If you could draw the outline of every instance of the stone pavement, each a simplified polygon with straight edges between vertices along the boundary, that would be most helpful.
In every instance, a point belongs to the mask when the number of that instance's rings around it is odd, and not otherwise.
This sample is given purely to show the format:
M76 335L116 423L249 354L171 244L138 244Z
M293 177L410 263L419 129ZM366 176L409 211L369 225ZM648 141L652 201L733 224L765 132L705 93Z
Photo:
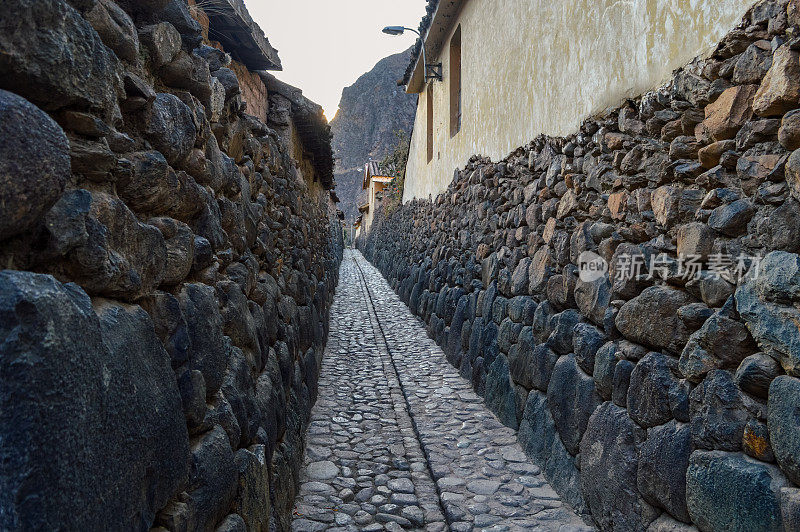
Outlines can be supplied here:
M550 530L562 532L590 530L559 497L523 453L512 430L502 425L446 360L443 352L427 335L423 325L409 311L378 272L356 251L347 250L341 267L340 282L332 310L330 334L322 365L318 398L307 437L306 459L293 522L293 531L420 530Z

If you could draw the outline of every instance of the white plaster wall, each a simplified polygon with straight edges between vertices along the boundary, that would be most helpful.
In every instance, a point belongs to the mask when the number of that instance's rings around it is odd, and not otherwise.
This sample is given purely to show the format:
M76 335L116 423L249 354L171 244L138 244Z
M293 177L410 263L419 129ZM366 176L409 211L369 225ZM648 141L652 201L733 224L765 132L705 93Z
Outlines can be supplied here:
M404 200L437 195L448 187L455 169L463 167L471 155L480 154L499 160L540 134L567 135L577 130L583 119L657 87L669 79L673 70L710 51L739 21L754 0L468 0L459 18L462 30L462 129L454 138L449 135L449 38L437 60L443 62L444 82L434 82L434 157L428 164L426 153L426 93L420 93L405 183Z

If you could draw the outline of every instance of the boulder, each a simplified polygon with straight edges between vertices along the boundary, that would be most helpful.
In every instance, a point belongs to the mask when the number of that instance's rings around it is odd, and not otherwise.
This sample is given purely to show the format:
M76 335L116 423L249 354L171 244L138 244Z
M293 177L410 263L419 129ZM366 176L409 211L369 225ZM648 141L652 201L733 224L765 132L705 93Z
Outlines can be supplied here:
M577 323L574 329L573 336L573 351L579 366L586 374L592 374L595 366L595 356L597 352L605 343L607 338L605 334L597 328L587 323Z
M92 196L89 191L82 189L75 189L64 193L61 197L44 217L44 224L47 234L47 246L48 250L59 256L63 256L76 247L88 240L87 225L88 216L91 210Z
M231 338L233 345L249 351L257 355L260 351L256 324L249 310L246 296L242 291L239 285L232 281L219 281L216 286L216 293L223 321L224 334Z
M166 21L173 25L181 35L185 47L191 50L196 48L201 42L203 38L202 28L198 21L193 17L188 4L182 0L145 0L145 4L153 4L151 17L159 21ZM137 0L122 0L130 5L137 3L142 4ZM163 5L163 7L160 11L156 10Z
M577 365L574 355L570 354L559 359L554 368L547 391L547 399L554 422L566 449L573 455L579 452L580 443L590 417L594 411L602 402L594 387L594 383L591 377L583 373Z
M616 406L627 407L627 400L631 376L635 366L633 362L626 360L619 360L613 368L613 374L611 399Z
M734 84L739 85L759 83L768 71L772 63L772 51L769 41L761 40L750 45L743 53L739 55L734 68L732 80Z
M188 361L192 343L188 333L186 321L177 298L168 292L156 291L153 294L141 300L140 303L150 316L154 326L156 334L164 345L170 357L173 368L178 368ZM205 392L202 396L202 408L205 409Z
M657 519L651 523L646 532L697 532L697 528L695 526L678 521L672 518L669 514L665 512Z
M158 228L164 238L166 249L166 259L162 281L163 285L175 285L187 277L191 270L194 259L194 235L187 225L171 218L163 217L149 220L149 224Z
M206 285L195 283L186 283L182 287L178 296L186 321L189 335L192 340L192 349L190 353L190 367L201 372L205 380L209 396L213 395L221 386L227 362L229 347L224 340L223 323L214 289Z
M692 222L678 227L677 238L677 250L678 256L687 257L691 255L699 256L701 261L705 261L713 250L714 239L714 235L710 227L706 224L699 222Z
M31 229L35 224L59 198L70 175L69 143L63 131L48 115L24 99L12 93L0 90L0 136L4 139L0 144L0 241L7 238Z
M135 65L139 63L139 40L136 26L128 14L115 3L110 0L99 0L91 10L86 14L85 18L97 32L105 45L115 53L117 57Z
M228 68L222 67L212 73L213 77L217 79L222 85L225 91L225 99L226 101L236 95L241 93L241 91L238 79L234 72Z
M530 264L528 277L529 279L528 294L535 294L542 293L546 287L547 282L552 274L555 263L549 248L547 247L541 247L534 255Z
M212 79L207 61L201 57L181 50L172 61L162 66L159 71L161 79L168 86L186 90L210 108L210 99L212 95Z
M781 121L781 125L778 134L778 139L781 145L786 149L791 151L800 149L800 110L792 110L784 115Z
M577 277L567 270L564 274L555 275L548 280L546 291L546 296L549 302L557 309L562 310L576 307L576 303L574 299L574 290L576 285Z
M763 462L775 462L775 457L770 442L769 432L767 425L754 419L750 419L745 426L742 445L743 450L746 454Z
M691 393L689 407L693 446L699 449L715 449L733 451L738 451L741 447L744 429L748 416L742 397L730 373L723 370L713 370L708 375Z
M768 414L768 423L770 440L776 460L783 471L794 483L800 484L800 403L798 399L800 392L800 379L787 376L780 376L773 381L769 389Z
M684 377L694 382L699 382L708 371L717 368L733 369L739 366L744 358L754 353L758 349L747 329L742 323L727 316L721 310L706 320L701 328L692 334L686 346L681 353L679 365L680 370Z
M612 294L611 283L607 275L596 280L587 282L579 278L576 282L574 293L574 297L578 308L583 316L598 325L603 325L606 311L610 305Z
M518 436L519 441L524 451L535 463L540 464L544 474L551 486L556 490L563 501L569 504L578 512L582 514L587 513L586 505L581 494L579 483L580 476L575 464L575 460L565 448L556 430L545 396L537 391L532 391L528 396L521 421Z
M484 397L487 405L498 417L503 424L516 430L518 426L518 417L515 388L510 375L508 362L504 354L498 354L490 366L486 376Z
M517 296L527 294L528 286L529 282L528 277L528 271L531 263L531 259L525 256L517 265L511 277L511 294Z
M81 139L75 136L70 136L70 148L71 168L73 173L95 182L102 183L113 180L110 174L117 168L117 156L111 151L106 139L92 140Z
M741 127L752 117L753 109L753 101L759 86L752 85L738 85L727 89L712 103L705 107L705 120L701 123L715 142L734 138Z
M776 140L778 131L780 127L780 119L762 119L748 122L740 129L736 136L736 151L744 152L757 145L769 142Z
M0 271L0 332L5 340L0 347L0 364L4 384L0 390L0 430L4 436L0 444L0 453L4 466L4 488L0 498L0 529L108 528L129 529L150 527L157 513L184 483L188 473L189 443L174 375L169 360L146 313L138 306L125 307L108 301L97 301L97 315L87 294L74 284L61 284L51 276L24 272Z
M694 451L691 456L687 476L687 505L692 520L702 531L725 530L735 532L783 532L780 501L780 489L788 483L777 467L754 460L741 454L718 451Z
M516 323L521 323L526 326L532 325L534 315L537 305L533 298L525 296L518 296L509 300L508 309L509 318Z
M659 224L667 228L678 222L684 221L688 221L693 218L702 201L704 195L702 190L686 189L671 185L664 185L653 191L651 198L652 209L656 220Z
M221 68L229 65L231 61L231 57L226 53L224 51L214 47L205 45L199 45L193 52L207 61L209 65L209 70L213 73Z
M605 400L610 400L612 393L615 368L624 355L619 351L617 342L609 341L599 348L595 355L595 362L593 372L593 377L598 394Z
M663 286L654 286L646 289L638 296L623 305L616 317L615 323L617 328L624 336L632 341L674 353L679 352L686 343L689 337L689 332L685 325L676 314L679 308L691 302L691 297L684 292Z
M690 426L673 421L648 430L648 437L640 449L637 474L637 488L644 498L654 506L664 508L670 515L683 522L691 522L686 503L686 475L692 450Z
M233 453L225 431L217 424L211 431L192 441L191 448L191 468L192 472L185 500L192 510L196 520L196 528L201 529L211 529L226 516L236 495L238 474Z
M636 364L630 377L629 390L627 397L627 406L630 417L642 427L647 428L664 424L673 418L670 402L670 397L680 393L678 380L673 371L677 365L675 360L660 353L650 352Z
M780 364L773 358L762 353L757 353L747 357L742 361L737 370L735 376L735 380L740 389L756 397L767 399L770 385L774 379L780 375L782 371Z
M761 349L779 360L784 369L789 375L800 376L800 330L793 324L800 322L800 311L793 307L770 301L770 299L782 299L794 296L795 290L793 282L781 275L774 276L762 273L757 276L751 274L738 288L735 295L738 311ZM764 272L783 263L791 263L796 255L780 252L772 252L765 257L760 270ZM791 271L788 267L776 270L780 272ZM759 297L759 292L768 297Z
M90 294L121 298L127 300L135 300L149 293L162 282L166 260L166 246L163 236L157 228L140 222L121 200L107 193L97 192L91 194L91 206L89 212L81 217L86 231L78 237L67 254L64 267L70 278L80 283Z
M645 530L660 512L644 500L637 490L638 448L645 439L645 429L638 428L624 409L605 401L592 415L581 443L581 470L580 481L581 491L594 519L600 528L606 530Z
M117 100L122 94L121 66L113 52L105 46L98 34L77 11L61 0L8 0L3 4L4 16L0 22L0 47L3 51L3 60L0 64L0 87L20 94L46 111L52 111L68 107L84 108L100 111L110 124L111 117L120 115Z
M786 162L785 171L785 177L792 195L796 199L800 199L800 149L793 151Z
M800 53L792 49L788 43L779 47L773 55L772 65L764 78L754 97L752 104L753 111L760 116L774 116L781 115L800 106Z
M747 230L747 226L755 211L754 207L749 199L741 199L729 204L718 207L713 210L708 220L708 225L717 232L730 237L735 237L744 234Z
M158 93L156 97L146 123L143 133L156 150L160 151L170 165L174 165L182 161L189 153L195 142L197 131L191 109L173 94Z
M529 326L522 330L517 344L509 352L509 363L512 380L528 389L535 388L546 392L552 372L558 357L546 344L536 344Z
M152 62L155 67L160 67L172 61L181 49L181 37L177 30L168 22L159 22L159 23L145 27L139 30L139 37L141 41L147 48Z
M241 515L234 513L225 517L219 525L215 528L215 532L247 532L250 530L256 530L255 525L248 529L248 524ZM259 509L259 513L264 510Z
M785 487L781 489L781 506L784 530L795 530L800 529L800 489L792 487Z
M573 342L574 330L581 320L581 315L576 311L571 309L554 315L551 320L552 332L548 338L547 343L556 353L563 355L572 352L573 348Z
M690 159L696 159L700 145L694 136L677 136L670 144L669 153L671 160Z
M698 152L698 158L703 167L707 169L712 169L720 164L721 157L725 152L736 149L736 141L729 139L716 142L714 142L702 148Z

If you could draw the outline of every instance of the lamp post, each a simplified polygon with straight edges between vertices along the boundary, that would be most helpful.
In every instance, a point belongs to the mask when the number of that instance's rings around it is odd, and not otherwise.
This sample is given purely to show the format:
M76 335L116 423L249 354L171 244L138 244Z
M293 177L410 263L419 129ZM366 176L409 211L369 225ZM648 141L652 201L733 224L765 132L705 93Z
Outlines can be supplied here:
M428 66L437 67L441 68L441 64L433 65L428 65L426 58L425 43L420 32L412 28L401 26L385 26L382 31L383 33L394 36L401 35L406 31L410 31L418 35L420 41L422 54L424 77L426 82L430 79L435 79L439 81L442 81L441 73L434 70L430 76L428 73Z

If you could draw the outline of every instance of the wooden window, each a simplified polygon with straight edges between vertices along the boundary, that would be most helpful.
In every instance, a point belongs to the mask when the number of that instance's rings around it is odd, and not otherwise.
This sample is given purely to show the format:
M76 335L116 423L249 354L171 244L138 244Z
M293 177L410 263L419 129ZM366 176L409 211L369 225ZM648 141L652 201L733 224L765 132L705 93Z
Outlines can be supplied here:
M427 136L426 140L427 152L427 161L428 163L432 162L434 149L433 145L434 133L433 126L434 128L433 85L432 83L427 86L426 110L427 114Z
M462 93L461 70L461 26L459 25L454 33L450 43L450 62L449 66L450 72L449 88L450 106L450 131L451 137L456 135L461 130L462 116Z

